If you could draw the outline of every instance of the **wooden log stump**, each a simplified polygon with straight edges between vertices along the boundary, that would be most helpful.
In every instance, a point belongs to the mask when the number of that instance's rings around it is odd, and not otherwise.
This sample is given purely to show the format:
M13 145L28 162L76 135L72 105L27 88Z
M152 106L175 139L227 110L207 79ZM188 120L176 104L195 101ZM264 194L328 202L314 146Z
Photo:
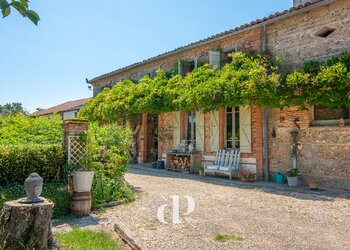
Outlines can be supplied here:
M0 218L0 249L9 249L13 250L18 249L48 249L48 242L53 240L52 239L48 239L52 237L50 224L52 213L53 203L47 200L43 201L45 202L30 204L19 203L18 201L10 201L5 203L4 205L2 214Z

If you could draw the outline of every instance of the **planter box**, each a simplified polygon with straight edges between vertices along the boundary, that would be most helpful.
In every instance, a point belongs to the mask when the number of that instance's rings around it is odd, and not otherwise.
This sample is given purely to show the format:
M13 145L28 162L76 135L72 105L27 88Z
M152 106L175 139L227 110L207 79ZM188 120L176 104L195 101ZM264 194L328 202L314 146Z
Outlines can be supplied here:
M241 176L240 178L242 182L255 182L256 179L254 178L249 178L243 177Z

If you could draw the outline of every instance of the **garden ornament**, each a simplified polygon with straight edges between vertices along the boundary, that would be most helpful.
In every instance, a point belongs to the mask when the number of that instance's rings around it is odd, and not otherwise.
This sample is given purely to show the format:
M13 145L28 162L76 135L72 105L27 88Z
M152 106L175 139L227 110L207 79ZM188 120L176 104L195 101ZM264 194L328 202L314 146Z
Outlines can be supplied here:
M42 202L45 200L39 195L41 195L43 187L43 178L42 178L36 173L31 173L24 183L25 189L27 196L26 198L22 198L18 200L19 202L24 203L35 203Z
M286 181L286 177L284 173L278 172L274 174L272 174L272 176L273 178L277 184L282 184Z

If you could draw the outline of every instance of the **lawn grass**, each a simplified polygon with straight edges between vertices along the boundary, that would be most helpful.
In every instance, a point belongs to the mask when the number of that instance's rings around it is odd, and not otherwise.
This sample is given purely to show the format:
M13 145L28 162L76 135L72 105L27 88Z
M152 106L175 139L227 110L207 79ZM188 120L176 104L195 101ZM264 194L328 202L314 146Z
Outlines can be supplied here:
M243 237L238 235L232 234L219 234L214 237L214 240L219 242L222 243L223 243L230 240L241 241L245 240L244 239Z
M66 233L59 233L55 235L61 246L61 249L68 250L120 250L121 248L116 241L114 241L108 233L102 231L96 232L89 230L83 230L79 228L76 228Z

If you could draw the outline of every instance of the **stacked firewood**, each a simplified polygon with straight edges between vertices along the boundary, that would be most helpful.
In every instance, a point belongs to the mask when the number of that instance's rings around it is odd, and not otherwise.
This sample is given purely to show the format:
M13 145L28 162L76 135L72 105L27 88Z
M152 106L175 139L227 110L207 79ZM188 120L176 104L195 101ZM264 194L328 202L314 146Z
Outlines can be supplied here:
M190 158L186 156L177 156L173 158L170 163L171 168L176 169L184 170L189 171L190 169Z

